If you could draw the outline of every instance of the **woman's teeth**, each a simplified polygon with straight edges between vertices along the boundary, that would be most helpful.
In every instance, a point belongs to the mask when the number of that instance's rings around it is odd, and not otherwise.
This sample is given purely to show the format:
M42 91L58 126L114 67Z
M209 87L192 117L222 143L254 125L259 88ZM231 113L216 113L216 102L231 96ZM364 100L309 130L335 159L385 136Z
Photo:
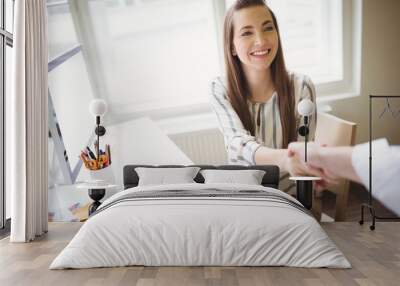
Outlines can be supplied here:
M251 55L257 56L261 56L266 55L270 53L271 49L267 49L265 50L252 52Z

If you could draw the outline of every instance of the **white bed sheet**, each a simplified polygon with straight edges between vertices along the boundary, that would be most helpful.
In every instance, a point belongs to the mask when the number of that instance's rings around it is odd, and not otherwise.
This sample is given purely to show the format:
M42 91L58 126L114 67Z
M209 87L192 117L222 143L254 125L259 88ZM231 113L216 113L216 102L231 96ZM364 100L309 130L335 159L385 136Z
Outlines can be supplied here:
M153 199L121 202L102 211L90 218L81 228L72 240L51 264L49 269L106 267L136 265L157 266L278 266L348 268L352 266L314 218L289 205L259 199L211 198L192 198L172 199ZM175 185L137 187L118 193L104 202L101 207L128 193L159 190L201 190L205 188L214 188L232 190L259 190L282 195L293 201L293 198L278 190L255 185L207 184L181 184Z

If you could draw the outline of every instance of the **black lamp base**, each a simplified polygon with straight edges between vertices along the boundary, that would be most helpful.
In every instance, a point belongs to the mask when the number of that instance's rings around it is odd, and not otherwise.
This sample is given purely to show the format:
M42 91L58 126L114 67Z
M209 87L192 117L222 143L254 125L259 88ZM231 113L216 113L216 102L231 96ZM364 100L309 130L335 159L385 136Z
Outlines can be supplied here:
M298 180L296 183L297 196L297 200L301 202L304 206L306 208L309 210L312 208L313 185L313 180Z
M106 189L89 189L88 192L90 198L95 201L89 206L88 214L90 215L97 210L97 209L101 204L100 200L104 197Z

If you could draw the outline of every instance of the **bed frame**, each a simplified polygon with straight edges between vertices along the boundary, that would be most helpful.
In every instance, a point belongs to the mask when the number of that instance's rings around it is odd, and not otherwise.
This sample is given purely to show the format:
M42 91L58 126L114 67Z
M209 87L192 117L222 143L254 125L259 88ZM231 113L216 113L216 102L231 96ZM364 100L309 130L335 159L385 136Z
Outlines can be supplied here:
M266 187L270 187L278 189L279 185L279 167L274 165L260 165L252 166L230 165L223 165L219 166L207 165L190 165L186 166L182 165L157 165L159 166L151 165L125 165L123 171L123 175L124 189L135 187L138 185L139 179L138 175L134 169L138 167L159 168L168 168L191 167L199 167L203 170L208 169L231 170L246 170L251 169L262 170L267 171L262 180L262 185ZM204 183L204 178L199 172L195 178L195 182L200 183Z

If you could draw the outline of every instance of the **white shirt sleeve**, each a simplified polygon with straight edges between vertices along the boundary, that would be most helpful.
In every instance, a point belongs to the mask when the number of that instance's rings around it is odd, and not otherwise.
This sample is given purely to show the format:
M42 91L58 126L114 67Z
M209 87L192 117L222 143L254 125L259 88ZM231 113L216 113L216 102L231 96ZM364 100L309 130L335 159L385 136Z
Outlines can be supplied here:
M245 129L239 117L230 103L227 97L225 88L220 78L218 78L212 81L210 93L211 105L213 110L217 116L219 127L224 137L225 146L227 151L229 163L232 164L251 165L255 165L255 154L257 150L261 145L257 141L255 137L251 135L249 131Z
M400 215L400 146L389 146L389 145L386 139L380 139L372 142L372 192L373 196L398 215ZM369 188L369 143L364 143L354 147L352 154L352 164L357 174L366 188Z

